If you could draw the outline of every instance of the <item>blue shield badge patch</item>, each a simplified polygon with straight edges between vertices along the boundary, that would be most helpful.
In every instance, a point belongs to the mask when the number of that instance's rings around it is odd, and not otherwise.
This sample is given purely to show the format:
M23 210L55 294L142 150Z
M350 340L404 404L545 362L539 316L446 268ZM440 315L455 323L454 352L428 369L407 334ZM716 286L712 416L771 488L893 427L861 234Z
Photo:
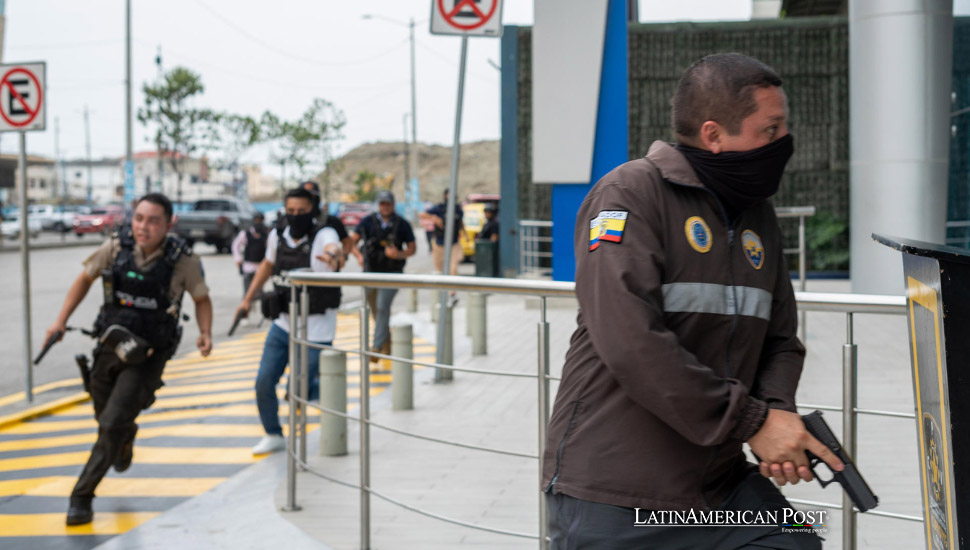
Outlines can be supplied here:
M756 269L761 269L764 263L765 253L760 237L754 232L750 230L746 230L742 232L741 241L743 251L750 264Z

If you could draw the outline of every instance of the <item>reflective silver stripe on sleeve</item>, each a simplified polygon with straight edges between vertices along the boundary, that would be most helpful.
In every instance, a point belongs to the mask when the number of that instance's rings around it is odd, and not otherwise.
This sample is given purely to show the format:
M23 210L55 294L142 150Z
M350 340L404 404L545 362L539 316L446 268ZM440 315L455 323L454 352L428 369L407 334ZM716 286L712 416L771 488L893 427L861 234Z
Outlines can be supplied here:
M664 311L669 312L702 313L733 315L736 311L741 315L770 320L771 313L772 295L767 291L759 288L740 286L735 287L724 285L705 283L673 283L661 285L664 301ZM735 305L735 291L738 303Z

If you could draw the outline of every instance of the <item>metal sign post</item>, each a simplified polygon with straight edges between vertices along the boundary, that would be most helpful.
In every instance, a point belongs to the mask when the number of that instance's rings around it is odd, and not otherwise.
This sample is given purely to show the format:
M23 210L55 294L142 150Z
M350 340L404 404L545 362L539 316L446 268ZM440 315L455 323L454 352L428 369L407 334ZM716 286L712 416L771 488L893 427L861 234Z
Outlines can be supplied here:
M46 66L44 62L18 64L0 65L0 132L17 131L20 135L19 170L20 233L23 299L24 353L25 367L25 394L28 402L33 402L33 380L31 367L32 347L29 256L29 228L28 217L26 131L43 131L46 127L45 91Z
M449 275L456 228L454 212L457 199L457 189L458 169L460 158L460 139L467 54L468 36L500 37L502 33L501 18L502 0L432 0L430 24L430 33L442 35L458 35L462 37L457 95L456 113L449 183L449 192L445 215L445 227L442 272ZM450 334L446 340L446 331L452 330L451 323L451 310L446 291L441 291L439 298L439 308L436 351L436 363L445 364L446 343L451 341ZM446 378L440 368L435 370L435 382Z

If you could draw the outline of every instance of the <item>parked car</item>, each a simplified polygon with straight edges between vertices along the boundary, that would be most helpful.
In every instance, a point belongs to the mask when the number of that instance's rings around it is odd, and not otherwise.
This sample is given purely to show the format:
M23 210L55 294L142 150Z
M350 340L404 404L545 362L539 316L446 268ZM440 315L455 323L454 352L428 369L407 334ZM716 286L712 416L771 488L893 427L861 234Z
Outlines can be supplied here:
M75 210L74 205L64 205L64 206L48 204L38 204L28 206L29 217L39 221L43 230L50 230L63 233L68 231L72 228Z
M232 241L240 230L248 228L252 224L252 219L257 211L248 201L232 197L202 199L194 202L187 211L178 213L175 233L191 243L201 241L215 246L221 252L229 252Z
M86 233L100 233L106 235L113 231L123 223L124 219L124 213L121 206L111 205L93 207L88 211L80 211L74 214L73 227L75 234L79 237Z
M19 217L19 212L13 212L5 216L4 221L0 222L0 235L6 239L16 239L20 237L21 223ZM40 233L42 229L41 222L28 216L28 233L30 238L36 238Z
M359 203L344 203L339 206L337 216L348 231L353 230L364 217L375 211L375 206L373 202L363 202Z

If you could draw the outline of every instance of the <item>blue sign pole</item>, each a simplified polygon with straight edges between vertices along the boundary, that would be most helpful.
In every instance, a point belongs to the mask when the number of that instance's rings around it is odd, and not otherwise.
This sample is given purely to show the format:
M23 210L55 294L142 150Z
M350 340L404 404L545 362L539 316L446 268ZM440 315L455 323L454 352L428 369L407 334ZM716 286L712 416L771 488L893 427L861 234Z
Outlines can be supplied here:
M135 198L134 177L134 166L133 161L129 160L125 162L124 169L124 199L125 205L130 205Z

